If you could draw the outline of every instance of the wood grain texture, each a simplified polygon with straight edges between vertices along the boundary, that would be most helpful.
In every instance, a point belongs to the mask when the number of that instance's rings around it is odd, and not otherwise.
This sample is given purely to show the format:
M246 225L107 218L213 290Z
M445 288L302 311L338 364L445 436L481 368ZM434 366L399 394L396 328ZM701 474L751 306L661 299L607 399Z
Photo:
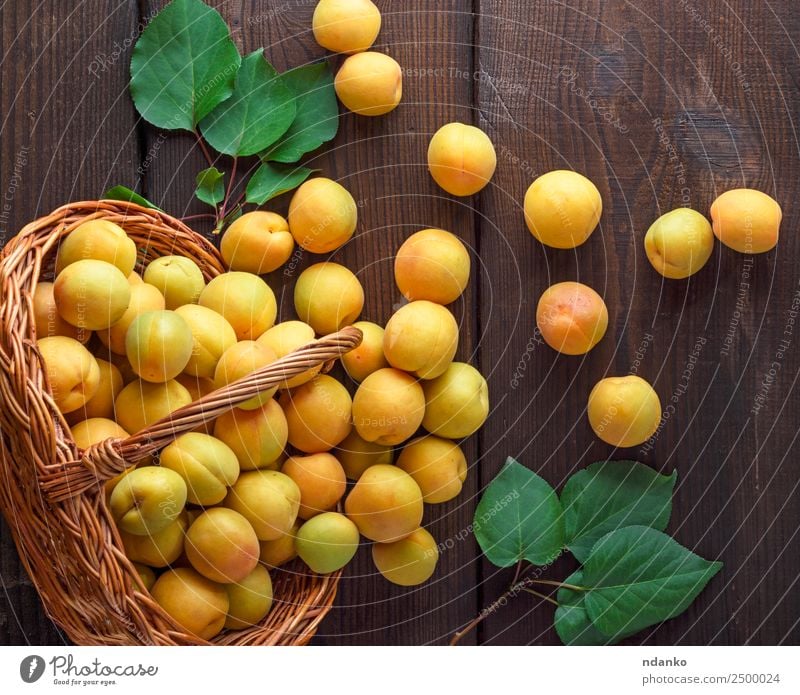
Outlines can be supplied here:
M441 644L504 589L512 576L481 561L469 529L477 495L511 454L559 487L573 471L596 459L634 457L679 475L671 532L705 557L723 559L725 568L687 613L630 640L650 644L798 644L800 528L796 458L799 329L789 321L800 282L794 203L800 192L800 155L795 120L800 104L800 63L793 39L800 31L800 19L789 0L766 4L735 0L679 0L668 8L655 0L466 0L376 1L384 15L378 46L404 67L404 98L398 110L374 120L343 113L337 140L306 160L351 190L359 205L358 235L330 258L357 270L368 295L363 318L384 323L401 299L392 277L392 256L403 239L423 227L441 227L455 232L473 252L473 279L466 296L452 307L463 331L459 358L474 360L489 377L493 408L487 427L465 444L471 471L463 495L451 503L427 507L425 523L444 547L435 580L413 591L392 586L375 573L366 544L345 574L336 606L316 637L320 644ZM4 41L0 195L13 188L11 209L0 225L6 237L26 221L69 199L97 197L112 182L135 186L176 216L204 211L193 195L195 173L207 165L191 137L165 134L138 122L126 90L130 49L140 21L164 5L164 0L86 1L54 10L11 0L0 7ZM664 281L648 266L642 236L657 214L685 204L705 212L720 191L743 184L773 193L784 206L783 236L777 250L750 259L717 245L709 265L688 281ZM596 182L605 203L601 225L588 242L573 252L545 249L525 229L520 203L533 177L555 168L577 169ZM616 452L593 437L585 417L586 397L599 377L633 371L653 382L665 406L674 406L651 448ZM312 0L215 0L243 52L262 47L279 71L324 57L310 33ZM557 356L535 334L535 303L547 285L569 278L588 283L605 297L611 317L607 337L584 358ZM474 198L454 199L437 188L425 170L427 139L441 124L455 119L484 127L497 148L498 170L491 185ZM59 644L64 640L47 620L5 530L0 525L0 643ZM556 644L551 607L525 595L487 619L466 641L490 644ZM324 258L300 253L290 267L267 278L279 297L282 319L293 318L292 289L299 271ZM563 579L575 565L562 557L543 576ZM269 206L285 213L288 195Z

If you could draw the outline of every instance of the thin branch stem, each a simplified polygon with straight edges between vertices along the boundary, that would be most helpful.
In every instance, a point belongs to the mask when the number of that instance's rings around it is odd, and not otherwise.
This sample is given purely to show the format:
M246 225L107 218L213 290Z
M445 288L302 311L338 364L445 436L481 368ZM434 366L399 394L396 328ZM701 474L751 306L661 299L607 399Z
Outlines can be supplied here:
M186 216L179 219L183 222L199 219L216 219L216 216L212 213L200 213L196 214Z
M209 166L209 167L213 166L213 161L211 157L208 149L198 130L195 130L194 132L198 144Z
M531 594L556 606L559 607L560 605L556 600L549 596L529 588L523 588L522 591Z
M229 200L231 193L233 189L237 171L238 161L238 157L233 157L233 162L227 187L226 188L225 195L219 210L217 223L220 225L224 219L228 208Z
M519 578L522 567L522 560L519 560L516 566L514 577L511 583L512 587L517 584L517 582Z
M567 583L549 580L537 579L530 578L522 581L526 583L546 585L569 589L575 591L583 592L588 590L586 588Z

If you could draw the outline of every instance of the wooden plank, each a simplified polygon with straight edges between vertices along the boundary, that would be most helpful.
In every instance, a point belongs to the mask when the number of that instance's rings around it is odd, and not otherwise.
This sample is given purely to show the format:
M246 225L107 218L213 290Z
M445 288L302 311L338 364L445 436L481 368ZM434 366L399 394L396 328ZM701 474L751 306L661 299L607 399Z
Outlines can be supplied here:
M126 95L127 51L119 55L119 47L128 46L137 33L138 11L135 0L116 0L112 3L91 0L80 3L50 3L33 11L27 3L7 2L0 4L0 24L3 40L3 73L0 106L2 117L0 148L0 246L27 222L69 201L99 198L109 185L131 177L139 158L133 109ZM0 524L0 644L63 644L65 639L45 616L35 590L20 564L5 521Z
M383 25L376 48L395 57L406 71L402 106L386 117L370 119L343 113L339 134L333 144L308 157L308 164L350 189L360 208L357 237L330 258L357 271L366 292L365 319L385 323L401 298L393 282L392 258L401 241L419 229L434 226L452 230L471 248L475 247L473 212L466 207L443 196L426 172L425 157L429 135L444 121L470 119L471 81L449 78L450 69L471 72L472 17L454 0L443 3L427 0L397 11L387 1L377 3L383 12ZM348 568L333 611L320 627L318 642L341 644L416 644L440 642L477 610L475 547L471 537L443 553L435 580L414 591L392 586L376 573L366 544ZM248 52L263 46L268 59L280 70L321 59L326 53L312 40L311 19L315 3L251 2L213 3L228 20L241 51ZM174 214L202 212L202 206L192 201L194 174L206 165L190 137L171 137L159 145L146 171L146 188L151 198ZM478 479L476 441L471 441L466 449L471 465L468 484L459 500L427 508L425 522L440 543L456 538L469 523ZM267 278L280 300L280 320L293 319L292 292L297 273L324 257L300 254L287 273L280 269ZM469 296L453 305L462 329L460 357L467 359L475 346L476 282ZM290 195L281 197L266 207L285 213ZM158 134L148 128L148 150L158 145ZM146 3L150 11L164 3ZM429 20L436 9L437 22Z
M481 314L488 337L480 349L484 369L494 368L490 391L498 407L484 436L483 484L496 472L506 454L515 455L559 488L570 473L596 459L635 457L665 471L678 469L679 479L671 528L679 540L706 557L723 559L726 568L685 615L630 640L650 644L724 644L797 642L798 485L787 464L797 450L797 415L791 412L800 362L794 343L778 360L781 366L757 415L750 412L790 323L793 297L798 287L796 212L792 209L799 190L798 140L791 121L798 103L797 60L786 44L799 21L789 2L773 3L774 14L747 2L590 2L481 1L478 112L500 155L495 185L481 197L481 253L493 282L481 294ZM650 268L641 245L644 232L659 213L687 204L706 213L716 193L745 184L774 194L784 205L783 235L778 250L750 259L718 245L707 267L689 281L664 281ZM605 209L599 230L575 252L544 249L526 231L520 205L533 177L555 168L575 169L592 178L602 193ZM632 371L654 383L665 406L676 401L652 448L615 451L592 436L585 415L586 397L598 378ZM588 283L605 297L611 317L607 338L585 358L559 356L535 339L535 306L547 285L569 278ZM492 644L556 644L551 608L527 596L484 621L480 640ZM507 587L511 575L485 564L483 590L487 602ZM576 564L564 557L543 576L561 580Z

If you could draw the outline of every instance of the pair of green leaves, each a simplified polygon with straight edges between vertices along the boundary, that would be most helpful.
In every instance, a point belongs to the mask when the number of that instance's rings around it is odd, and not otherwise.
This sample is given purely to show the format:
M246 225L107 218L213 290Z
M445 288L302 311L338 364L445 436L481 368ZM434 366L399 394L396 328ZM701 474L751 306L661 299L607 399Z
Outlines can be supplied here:
M721 563L705 561L663 533L670 519L676 474L667 477L636 461L600 461L568 478L560 497L544 479L511 458L486 490L475 512L474 533L487 559L497 566L508 567L524 559L535 565L548 565L567 548L584 566L567 578L557 594L556 629L563 642L570 644L609 644L683 612L721 567Z
M327 62L301 66L280 75L266 59L262 48L241 57L227 25L219 13L200 0L173 0L148 24L133 48L130 88L134 103L143 117L155 126L168 130L183 130L199 133L218 152L235 158L257 156L261 159L246 187L246 202L258 204L295 187L312 173L311 169L293 166L301 157L334 137L338 128L338 112L331 69ZM226 189L223 173L213 166L198 173L196 195L200 200L215 207L223 201Z

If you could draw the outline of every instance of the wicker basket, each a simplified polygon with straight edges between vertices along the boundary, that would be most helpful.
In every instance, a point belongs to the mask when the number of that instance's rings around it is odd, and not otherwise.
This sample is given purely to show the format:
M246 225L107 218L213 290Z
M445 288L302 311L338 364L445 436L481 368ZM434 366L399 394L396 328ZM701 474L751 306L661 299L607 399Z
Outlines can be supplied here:
M163 448L177 435L209 421L267 387L321 363L329 362L360 343L361 333L352 327L325 337L223 389L213 392L125 440L108 440L83 452L76 447L64 418L55 406L37 346L33 316L32 296L39 278L52 272L54 252L61 238L83 221L100 218L119 223L137 244L139 268L157 256L177 254L194 258L208 280L225 270L217 250L205 239L167 214L128 203L104 200L69 204L30 224L7 244L0 258L0 414L2 461L0 467L0 507L8 522L22 562L40 594L47 614L78 644L117 645L165 644L182 645L206 644L181 628L153 601L125 553L107 504L102 484L142 457ZM339 575L320 576L297 567L273 572L275 602L262 624L246 630L222 632L214 644L300 645L307 643L334 601Z

